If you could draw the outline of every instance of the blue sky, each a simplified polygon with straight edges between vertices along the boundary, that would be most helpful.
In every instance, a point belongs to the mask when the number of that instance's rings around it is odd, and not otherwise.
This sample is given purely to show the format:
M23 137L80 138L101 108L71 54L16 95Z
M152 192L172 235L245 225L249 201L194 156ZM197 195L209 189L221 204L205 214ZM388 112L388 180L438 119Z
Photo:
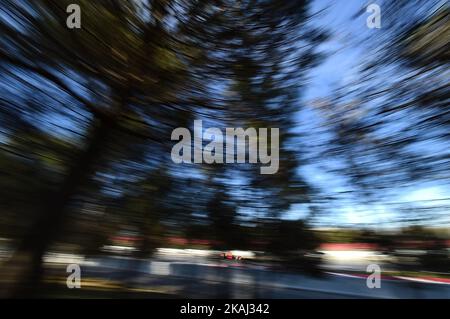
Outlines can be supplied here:
M314 101L332 95L334 90L347 84L356 78L358 68L367 58L370 53L370 36L376 36L377 29L370 29L366 27L366 19L369 15L364 8L368 2L355 0L347 1L315 0L312 6L312 12L321 13L314 20L314 25L327 30L332 33L330 39L320 46L319 51L326 54L326 60L311 72L309 84L302 95L307 106L298 113L299 132L307 134L316 134L314 140L326 139L318 128L322 119L314 110ZM395 207L390 203L375 205L368 207L357 203L349 198L337 206L330 207L330 213L320 217L318 221L321 225L346 226L368 226L375 223L379 227L391 227L396 216ZM438 182L415 183L407 187L397 188L393 186L391 190L385 197L396 203L411 202L420 207L431 202L436 205L449 205L450 189L448 183ZM300 172L310 183L330 194L335 194L351 190L351 185L347 184L343 177L326 172L324 168L340 164L335 162L326 162L319 159L317 163L301 167ZM431 141L425 145L416 146L417 150L423 152L433 153L446 146L435 141ZM295 219L305 216L304 209L301 205L296 205L284 218ZM450 225L450 218L445 216L435 223ZM383 11L381 11L382 22L383 26Z

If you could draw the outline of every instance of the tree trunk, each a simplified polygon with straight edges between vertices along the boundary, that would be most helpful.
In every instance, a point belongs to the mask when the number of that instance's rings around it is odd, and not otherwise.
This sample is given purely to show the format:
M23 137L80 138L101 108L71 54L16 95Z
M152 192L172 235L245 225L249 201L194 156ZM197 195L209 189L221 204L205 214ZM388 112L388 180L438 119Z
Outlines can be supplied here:
M75 161L58 190L48 196L42 210L12 257L7 266L2 277L6 276L9 283L5 286L11 286L3 290L7 297L35 297L39 296L41 286L43 277L43 258L45 253L60 231L66 219L69 203L82 185L89 181L95 169L95 163L105 149L105 145L113 130L114 122L111 118L94 119L90 136L86 147Z

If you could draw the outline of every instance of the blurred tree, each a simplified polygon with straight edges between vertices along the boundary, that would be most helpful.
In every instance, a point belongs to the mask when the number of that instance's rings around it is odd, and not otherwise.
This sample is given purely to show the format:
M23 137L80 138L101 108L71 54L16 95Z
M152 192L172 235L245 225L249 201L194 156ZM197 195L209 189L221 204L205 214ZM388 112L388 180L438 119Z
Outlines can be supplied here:
M302 1L207 1L154 0L150 1L78 1L82 11L81 29L66 28L66 8L71 0L6 1L0 3L1 23L0 71L3 77L0 119L5 126L5 135L17 138L24 126L35 125L55 136L63 132L76 144L62 161L53 187L36 186L41 205L32 206L33 218L11 261L20 284L8 292L22 296L37 290L42 276L42 257L70 220L69 215L77 206L76 202L91 198L108 198L103 204L112 206L108 211L116 211L133 224L137 224L143 236L146 249L153 247L162 216L172 209L176 212L193 211L209 202L207 195L192 199L192 190L176 189L169 195L170 174L148 175L149 167L164 170L158 163L170 160L170 131L179 126L187 127L195 117L204 116L230 123L282 129L279 174L268 176L252 176L249 186L260 189L235 200L250 207L262 205L266 212L279 213L288 209L292 203L305 201L309 188L295 172L297 166L293 134L286 128L293 124L291 118L296 110L297 94L305 72L315 65L314 46L323 39L323 34L306 27L308 2ZM221 212L209 209L213 222L231 224L236 207L226 205ZM178 199L178 204L160 205L154 203L165 200ZM21 188L12 191L23 199L24 192ZM60 152L54 145L45 144L51 152ZM195 202L191 208L179 207L189 201ZM28 147L21 152L25 155L33 151ZM218 196L224 196L224 187L217 191ZM213 167L212 175L222 178L227 175L216 174ZM115 185L113 175L122 178ZM124 189L131 185L132 193ZM47 136L38 143L46 143Z
M316 107L323 116L323 126L331 136L323 146L324 152L318 155L339 162L339 168L332 167L329 171L344 177L350 190L342 195L369 208L387 204L399 225L414 223L427 223L445 218L447 206L444 201L398 202L398 194L402 189L431 182L444 185L449 181L450 163L448 151L450 115L448 107L449 94L448 59L448 23L449 11L448 6L438 1L400 1L396 2L386 1L383 5L383 27L366 43L367 60L359 66L361 71L355 76L355 80L335 90L328 100Z
M300 270L306 273L319 274L321 259L316 251L320 243L320 239L308 226L304 221L300 220L293 221L287 220L275 220L266 222L264 226L268 240L268 245L266 251L281 259L282 262L289 268L296 270Z

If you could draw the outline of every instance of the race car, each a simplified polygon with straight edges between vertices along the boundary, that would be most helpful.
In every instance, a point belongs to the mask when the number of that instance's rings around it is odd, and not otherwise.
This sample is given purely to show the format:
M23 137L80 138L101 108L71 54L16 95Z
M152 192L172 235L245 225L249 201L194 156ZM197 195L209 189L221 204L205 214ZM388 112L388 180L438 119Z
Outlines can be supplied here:
M254 260L256 257L256 253L252 251L240 250L230 250L228 251L220 254L220 257L224 259L231 260Z
M242 256L238 255L231 251L226 251L228 252L221 253L220 255L223 259L232 260L242 260Z

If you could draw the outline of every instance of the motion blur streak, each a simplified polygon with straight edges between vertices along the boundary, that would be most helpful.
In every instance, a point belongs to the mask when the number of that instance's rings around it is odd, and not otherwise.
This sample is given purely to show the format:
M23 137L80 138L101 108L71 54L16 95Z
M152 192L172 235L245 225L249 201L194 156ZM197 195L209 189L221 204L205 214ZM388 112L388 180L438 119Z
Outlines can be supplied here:
M0 297L120 297L331 298L362 297L449 298L450 205L449 8L447 1L376 1L380 8L380 28L367 27L366 1L290 0L56 0L1 0L0 11ZM279 170L273 175L259 174L261 163L175 164L171 159L171 132L178 127L191 129L195 120L202 120L206 128L279 128ZM365 279L368 264L380 265L383 281L381 288L368 289ZM81 268L81 288L68 289L66 268L73 263ZM66 26L69 4L80 5L80 29Z

